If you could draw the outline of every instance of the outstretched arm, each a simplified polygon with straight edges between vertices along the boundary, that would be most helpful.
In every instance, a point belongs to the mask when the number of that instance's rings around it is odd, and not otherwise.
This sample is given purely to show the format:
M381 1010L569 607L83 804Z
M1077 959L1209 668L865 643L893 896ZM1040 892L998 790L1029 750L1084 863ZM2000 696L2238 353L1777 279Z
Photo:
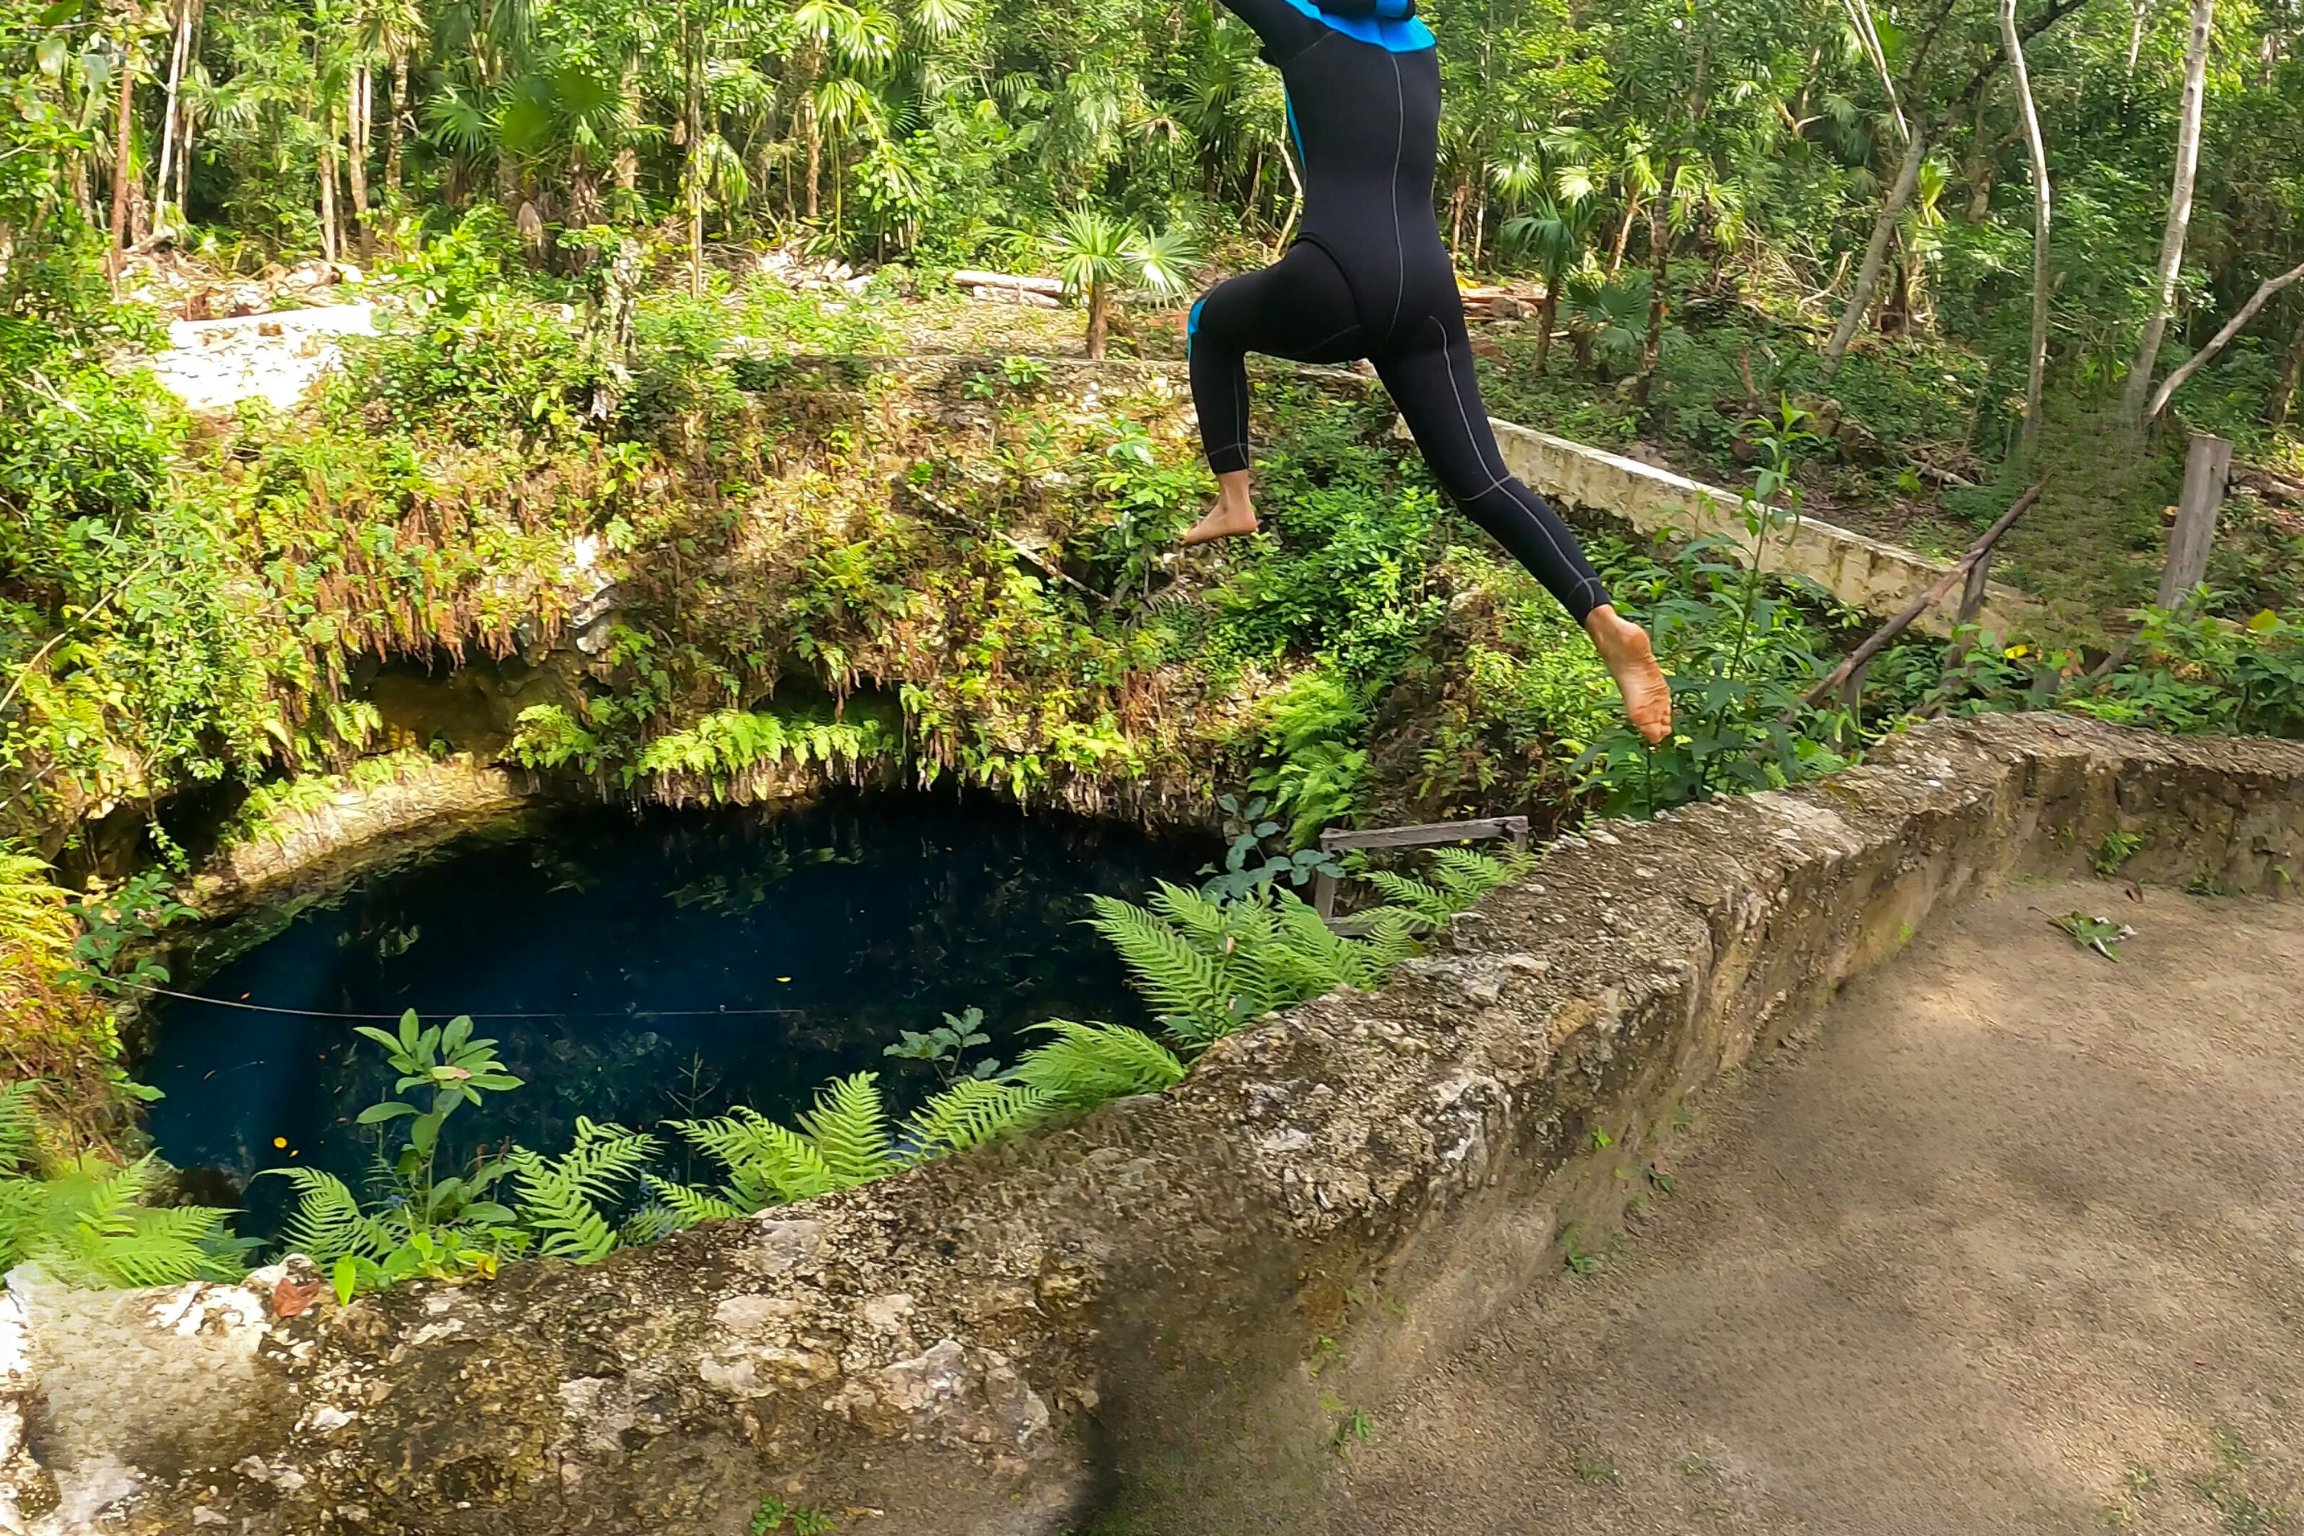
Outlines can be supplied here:
M1324 30L1321 23L1286 0L1223 0L1223 5L1254 31L1264 45L1262 52L1267 61L1276 65L1284 64L1320 38ZM1354 0L1354 4L1398 3L1398 0Z

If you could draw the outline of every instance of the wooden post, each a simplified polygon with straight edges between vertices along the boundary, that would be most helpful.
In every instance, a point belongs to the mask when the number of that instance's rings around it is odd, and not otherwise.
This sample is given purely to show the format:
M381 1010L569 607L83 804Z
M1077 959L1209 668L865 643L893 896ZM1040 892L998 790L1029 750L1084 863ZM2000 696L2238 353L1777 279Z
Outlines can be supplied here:
M1993 552L1987 551L1970 567L1957 615L1957 623L1965 625L1974 621L1986 598Z
M2170 535L2168 557L2155 602L2162 608L2177 608L2204 579L2220 506L2228 480L2233 447L2230 441L2206 434L2192 435L2176 521Z

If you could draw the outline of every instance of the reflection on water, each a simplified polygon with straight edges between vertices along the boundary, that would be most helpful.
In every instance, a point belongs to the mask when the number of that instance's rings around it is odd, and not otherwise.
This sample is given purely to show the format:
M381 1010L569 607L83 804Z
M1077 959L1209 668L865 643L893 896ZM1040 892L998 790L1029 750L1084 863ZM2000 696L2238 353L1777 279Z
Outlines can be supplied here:
M883 795L829 799L780 811L559 808L445 848L416 866L377 873L191 987L205 996L329 1014L529 1014L480 1022L524 1087L453 1120L452 1157L507 1138L554 1153L568 1144L577 1115L641 1126L745 1103L785 1119L833 1074L874 1069L898 1105L934 1086L928 1067L882 1057L882 1046L973 1004L1004 1061L1026 1044L1025 1026L1051 1016L1146 1022L1109 948L1081 924L1087 892L1139 895L1154 877L1185 878L1209 856L1205 843L1155 839L1123 826L1020 814L989 802ZM393 1087L379 1050L353 1034L354 1022L172 1001L158 1009L142 1079L165 1092L150 1119L161 1155L248 1193L253 1227L264 1228L286 1191L281 1180L248 1181L259 1168L316 1163L357 1182L374 1157L374 1141L352 1119Z

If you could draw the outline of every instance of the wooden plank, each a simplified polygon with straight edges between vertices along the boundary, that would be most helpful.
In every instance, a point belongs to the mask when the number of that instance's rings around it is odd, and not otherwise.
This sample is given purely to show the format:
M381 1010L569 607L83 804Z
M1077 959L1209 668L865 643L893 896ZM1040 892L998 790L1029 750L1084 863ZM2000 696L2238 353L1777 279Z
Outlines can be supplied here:
M2168 557L2155 601L2161 608L2176 608L2203 581L2230 470L2233 446L2230 441L2207 434L2192 435L2176 522L2170 536Z
M1525 839L1530 825L1527 816L1514 816L1356 831L1323 831L1319 846L1325 851L1423 846L1502 837Z

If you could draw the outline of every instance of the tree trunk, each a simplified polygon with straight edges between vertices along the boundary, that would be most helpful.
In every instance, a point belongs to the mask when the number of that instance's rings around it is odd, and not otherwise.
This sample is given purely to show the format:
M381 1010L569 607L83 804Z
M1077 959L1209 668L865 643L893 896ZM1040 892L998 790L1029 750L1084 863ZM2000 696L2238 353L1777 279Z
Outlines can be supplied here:
M177 149L180 86L190 40L193 0L178 0L178 13L165 92L161 150L155 173L153 199L156 225L165 227L172 167Z
M2271 398L2265 418L2269 426L2276 429L2286 424L2300 381L2304 376L2304 309L2300 309L2296 332L2286 357L2280 381Z
M2134 0L2131 35L2126 54L2125 67L2125 78L2132 80L2139 55L2142 37L2152 0Z
M2304 280L2304 263L2285 273L2262 283L2256 292L2215 335L2208 343L2173 371L2154 394L2145 413L2145 421L2153 419L2165 408L2176 391L2195 373L2212 361L2243 329L2268 300L2286 287Z
M1548 274L1545 292L1537 307L1537 340L1533 371L1540 377L1545 374L1557 313L1558 291L1562 278L1559 274Z
M402 189L402 162L403 120L412 107L409 97L409 67L405 52L396 52L392 62L394 81L388 130L384 174L386 198L389 203L397 203Z
M130 199L133 121L133 13L123 22L120 49L115 148L111 179L110 246L107 259L110 280L116 296L122 268L120 253L125 242Z
M1087 355L1090 360L1104 359L1108 326L1107 303L1107 287L1102 279L1091 281L1089 288L1087 326Z
M1649 222L1651 288L1638 372L1631 397L1635 409L1644 414L1648 411L1653 378L1660 352L1661 329L1666 305L1669 241L1668 211L1669 193L1677 174L1677 164L1667 166L1663 188L1651 200Z
M702 298L704 289L704 213L702 103L703 48L700 28L683 5L682 12L684 80L683 132L686 139L686 189L691 297Z
M1628 202L1626 212L1612 246L1607 272L1608 277L1612 280L1618 275L1627 250L1630 230L1640 205L1639 192L1628 187Z
M2022 457L2029 463L2037 447L2043 398L2049 321L2051 189L2044 140L2029 82L2028 68L2015 20L2016 0L2001 0L2000 19L2003 43L2009 58L2031 159L2035 196L2033 283L2026 397L2020 443Z
M1928 133L1916 126L1872 231L1853 290L1825 353L1820 376L1828 383L1836 375L1846 351L1870 307L1885 268L1888 251L1898 221L1913 195L1928 148Z
M323 143L319 156L319 197L323 253L328 263L335 264L340 252L335 195L336 190L335 141L332 111L324 111L321 123Z
M1992 141L1987 131L1990 91L1988 86L1979 96L1973 117L1971 138L1964 173L1968 194L1966 221L1974 226L1988 222L1992 185Z
M371 65L363 60L352 72L348 118L349 153L347 162L354 219L358 227L363 265L372 264L374 259L374 239L370 216L367 174L367 163L370 140L372 73Z
M2122 404L2122 418L2131 428L2141 430L2157 359L2175 298L2190 218L2202 118L2205 70L2213 22L2214 0L2194 0L2171 197L2152 301L2130 370Z

